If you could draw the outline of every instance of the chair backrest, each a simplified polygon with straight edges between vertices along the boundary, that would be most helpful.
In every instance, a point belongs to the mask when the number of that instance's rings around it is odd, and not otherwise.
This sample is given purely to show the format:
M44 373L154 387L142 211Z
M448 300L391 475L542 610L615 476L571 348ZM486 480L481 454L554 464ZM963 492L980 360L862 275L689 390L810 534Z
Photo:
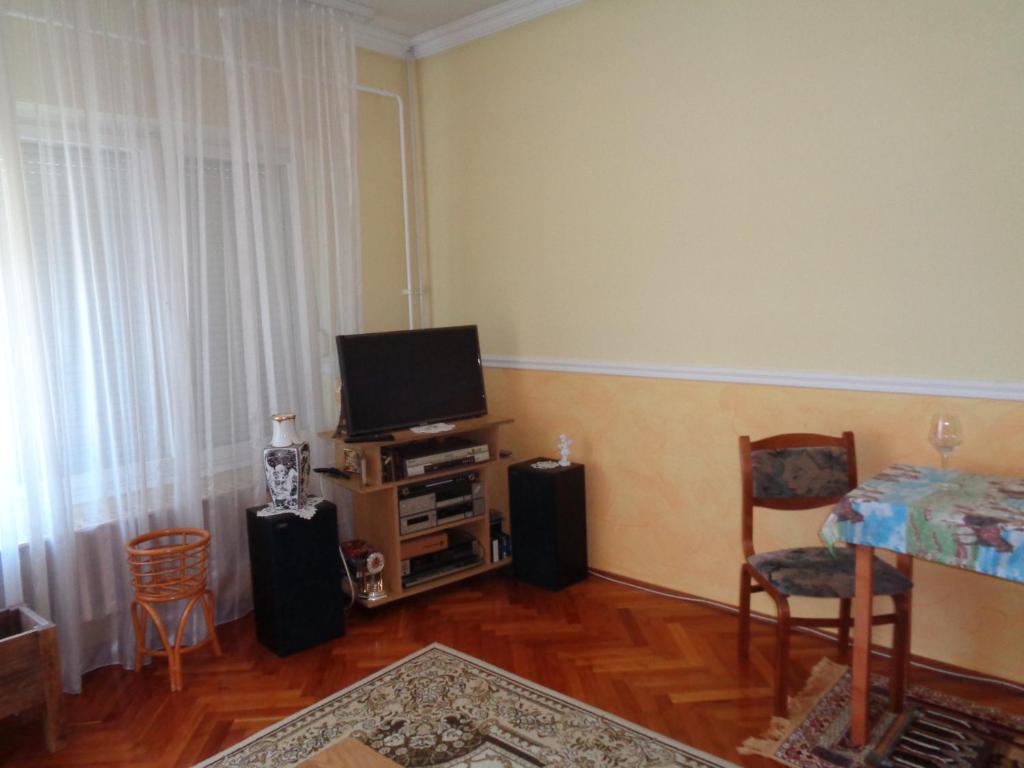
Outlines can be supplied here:
M203 592L206 588L210 534L206 530L191 528L176 528L155 531L132 539L126 546L132 581L138 599L153 602L163 602L192 597Z
M848 430L838 437L806 433L779 434L752 442L747 435L739 439L742 483L742 530L744 554L748 557L754 554L753 539L753 511L755 507L789 510L801 510L818 508L836 503L858 484L854 434Z

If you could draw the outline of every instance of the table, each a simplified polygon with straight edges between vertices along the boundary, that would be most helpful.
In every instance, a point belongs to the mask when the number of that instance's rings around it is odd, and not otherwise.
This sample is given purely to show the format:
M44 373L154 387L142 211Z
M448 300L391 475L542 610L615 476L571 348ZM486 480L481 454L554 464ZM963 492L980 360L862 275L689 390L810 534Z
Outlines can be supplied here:
M870 665L872 570L870 566L875 546L899 553L898 566L909 577L914 557L1024 583L1024 479L981 475L898 463L854 489L833 509L820 531L823 539L829 546L842 541L852 545L856 551L856 590L854 600L855 633L853 655L851 736L858 746L867 742L869 726L867 712Z
M399 764L381 755L353 738L346 738L333 746L320 752L299 764L298 768L399 768Z

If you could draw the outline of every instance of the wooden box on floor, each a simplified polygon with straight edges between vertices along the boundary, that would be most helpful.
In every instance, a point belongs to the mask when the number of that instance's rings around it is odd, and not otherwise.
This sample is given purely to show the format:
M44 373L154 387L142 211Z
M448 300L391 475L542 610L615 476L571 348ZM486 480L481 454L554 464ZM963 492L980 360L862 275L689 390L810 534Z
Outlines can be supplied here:
M64 714L56 626L23 605L0 611L0 718L42 706L44 736L47 749L52 752L63 747Z

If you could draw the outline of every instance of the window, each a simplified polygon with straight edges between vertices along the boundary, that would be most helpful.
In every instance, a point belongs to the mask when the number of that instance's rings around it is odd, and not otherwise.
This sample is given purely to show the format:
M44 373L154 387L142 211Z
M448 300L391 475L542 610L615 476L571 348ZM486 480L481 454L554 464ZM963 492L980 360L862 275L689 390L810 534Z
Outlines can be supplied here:
M151 186L140 188L139 178L159 173L149 140L134 148L104 147L96 152L84 146L28 136L21 143L34 277L48 378L57 382L54 405L64 456L71 475L76 527L90 527L113 519L112 494L134 492L139 514L166 503L157 488L167 484L175 465L175 430L194 429L201 447L200 470L212 492L214 475L253 463L252 439L262 443L271 392L288 385L289 367L274 368L261 363L263 345L284 344L291 327L273 328L258 306L274 305L286 320L293 288L291 210L287 194L290 166L282 161L257 164L254 177L241 186L233 162L211 151L203 157L186 156L178 198L183 220L166 222L155 217ZM275 249L271 275L261 275L240 239L235 217L240 213L256 223L259 204L276 223L258 247ZM178 409L181 382L191 389L189 407ZM163 242L163 224L181 241ZM167 311L168 302L184 303L185 313ZM249 414L263 417L255 425Z

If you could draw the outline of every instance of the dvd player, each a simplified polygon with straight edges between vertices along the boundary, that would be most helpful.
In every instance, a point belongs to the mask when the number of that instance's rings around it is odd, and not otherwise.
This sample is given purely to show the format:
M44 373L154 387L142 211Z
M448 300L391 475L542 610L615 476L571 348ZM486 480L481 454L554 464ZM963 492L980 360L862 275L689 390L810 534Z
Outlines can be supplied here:
M411 446L400 450L400 465L404 471L406 477L414 477L460 465L469 465L488 461L490 457L488 445L475 443L461 438L450 438L441 443L433 443Z

